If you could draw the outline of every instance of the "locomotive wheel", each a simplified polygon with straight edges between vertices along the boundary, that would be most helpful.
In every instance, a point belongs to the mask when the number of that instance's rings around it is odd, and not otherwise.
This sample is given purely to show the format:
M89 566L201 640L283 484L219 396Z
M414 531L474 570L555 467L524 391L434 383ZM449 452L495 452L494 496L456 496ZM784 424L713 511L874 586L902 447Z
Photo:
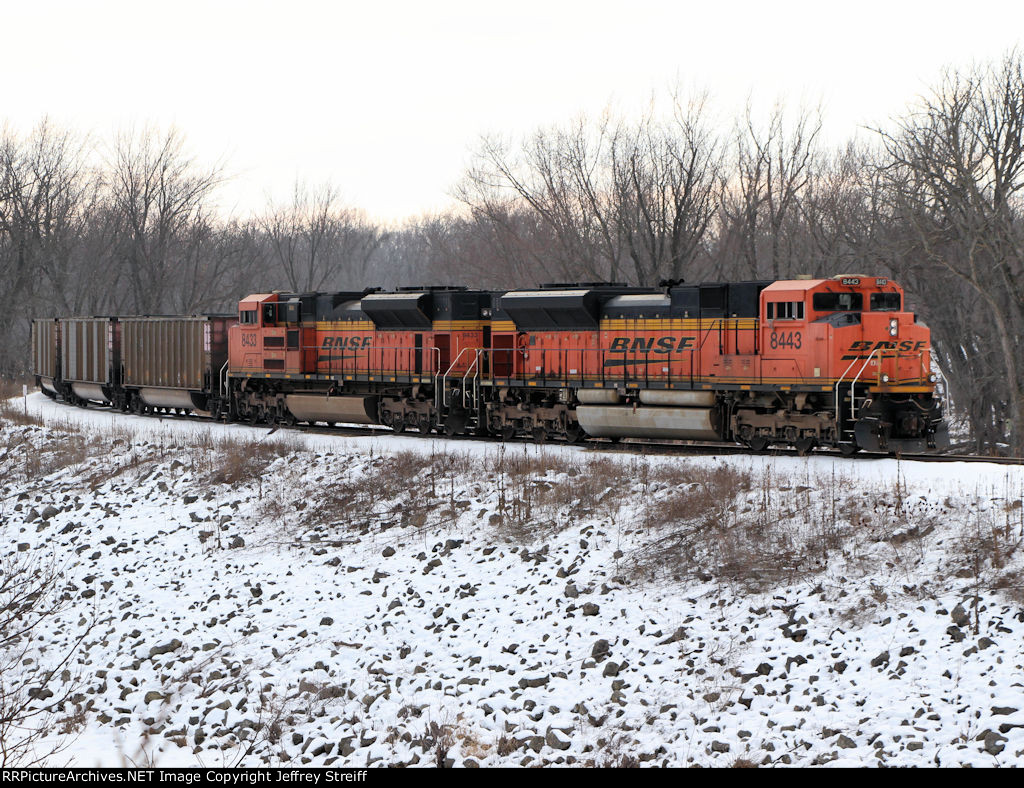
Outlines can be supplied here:
M851 456L857 453L861 449L858 445L851 443L840 443L839 446L840 452L845 456Z
M393 430L397 435L405 431L406 426L404 416L398 416L400 417L393 418L391 426Z
M758 452L764 451L767 447L769 442L768 439L762 436L756 436L749 439L747 443L748 447L752 450Z
M502 441L508 441L513 439L515 435L516 430L514 426L510 425L506 425L500 428L500 434Z
M426 435L430 433L432 428L429 415L424 414L418 419L417 428L420 433Z
M547 436L546 430L542 427L535 427L532 432L533 441L537 444L542 444L546 442Z
M816 444L816 439L808 437L796 441L794 445L799 455L802 456L806 455Z
M573 426L567 428L565 432L565 438L570 443L578 443L584 438L584 432L578 423Z

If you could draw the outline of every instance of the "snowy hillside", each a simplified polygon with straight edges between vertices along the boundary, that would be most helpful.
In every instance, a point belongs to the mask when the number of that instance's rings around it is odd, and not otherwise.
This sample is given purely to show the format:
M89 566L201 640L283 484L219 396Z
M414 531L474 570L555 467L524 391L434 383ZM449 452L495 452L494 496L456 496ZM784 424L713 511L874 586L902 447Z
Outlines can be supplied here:
M32 394L29 417L0 421L0 560L9 579L19 567L60 573L47 601L59 604L29 638L5 643L16 659L1 679L35 708L65 697L33 751L65 747L47 761L54 765L542 765L1024 765L1024 469L998 466L758 456L682 458L601 453L570 447L449 441L402 436L334 437L124 416L60 406Z

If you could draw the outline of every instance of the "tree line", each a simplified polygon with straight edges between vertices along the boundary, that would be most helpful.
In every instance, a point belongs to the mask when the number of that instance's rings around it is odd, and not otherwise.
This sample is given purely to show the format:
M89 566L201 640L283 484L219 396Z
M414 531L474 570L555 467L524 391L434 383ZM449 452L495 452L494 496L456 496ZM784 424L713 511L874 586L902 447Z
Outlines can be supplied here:
M456 204L448 211L386 227L340 201L338 186L297 183L289 199L246 219L221 216L214 202L225 171L191 157L180 131L143 129L98 146L45 120L25 136L6 128L0 135L0 374L24 374L28 368L28 319L39 315L232 311L239 296L265 289L317 290L432 283L508 288L553 281L620 281L651 286L666 278L691 281L866 274L891 276L907 288L908 302L931 328L936 359L978 451L1002 449L1024 456L1024 271L1024 57L1013 51L998 61L949 71L899 116L840 145L824 143L822 111L779 104L763 115L748 107L731 125L718 122L706 96L676 93L638 117L581 118L518 138L483 136L453 194Z

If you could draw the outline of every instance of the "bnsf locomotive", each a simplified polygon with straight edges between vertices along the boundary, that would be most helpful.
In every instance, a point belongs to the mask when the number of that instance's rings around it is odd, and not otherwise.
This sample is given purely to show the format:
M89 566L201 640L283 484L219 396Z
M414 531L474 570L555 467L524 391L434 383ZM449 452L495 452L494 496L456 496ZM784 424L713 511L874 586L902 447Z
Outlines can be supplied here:
M499 292L443 287L300 294L276 292L251 295L240 301L238 315L71 318L33 322L34 373L44 393L81 405L94 401L132 412L195 412L255 424L304 422L382 424L393 429L576 441L586 437L738 442L758 451L775 444L806 451L814 447L916 452L946 448L948 437L931 367L929 330L905 309L903 288L883 277L843 276L830 279L712 283L646 288L604 283L563 285Z

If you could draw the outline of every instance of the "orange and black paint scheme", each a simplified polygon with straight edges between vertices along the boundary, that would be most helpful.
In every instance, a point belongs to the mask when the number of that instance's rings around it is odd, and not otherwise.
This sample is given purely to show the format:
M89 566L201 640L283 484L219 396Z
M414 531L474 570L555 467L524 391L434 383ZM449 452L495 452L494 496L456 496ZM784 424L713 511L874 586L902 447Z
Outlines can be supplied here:
M759 451L773 444L807 451L815 447L892 452L942 450L949 442L931 361L929 331L906 307L903 288L885 277L845 275L824 279L678 284L647 288L608 283L557 284L512 291L487 291L453 287L421 287L329 293L267 293L250 295L239 302L238 322L229 328L228 362L209 401L214 416L257 423L338 422L379 423L398 431L490 434L504 439L525 435L537 440L628 437L739 442Z

